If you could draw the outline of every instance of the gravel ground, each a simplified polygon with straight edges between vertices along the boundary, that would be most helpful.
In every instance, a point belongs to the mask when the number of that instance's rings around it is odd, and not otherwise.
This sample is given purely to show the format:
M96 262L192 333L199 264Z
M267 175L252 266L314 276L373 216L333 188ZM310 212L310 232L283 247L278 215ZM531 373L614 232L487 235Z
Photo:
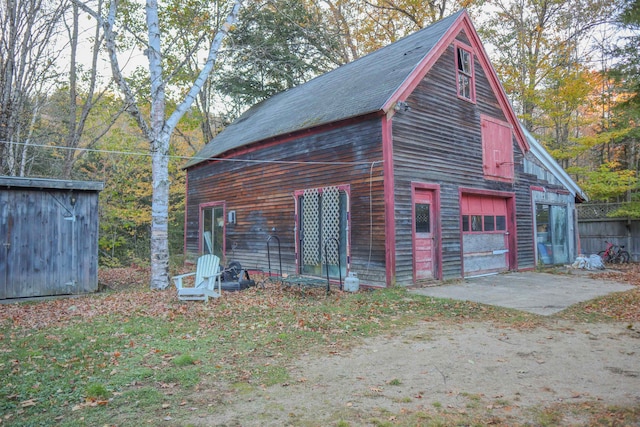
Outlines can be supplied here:
M547 407L556 403L574 403L597 402L606 405L636 406L640 403L640 333L625 323L578 324L560 320L549 326L523 330L497 327L489 323L466 323L459 325L437 322L426 322L382 336L366 340L363 344L345 352L318 356L305 355L290 368L292 382L264 388L239 396L237 391L225 394L214 415L196 416L190 421L195 425L254 426L306 425L311 426L335 425L339 420L347 420L350 425L372 425L371 417L387 417L392 420L394 414L422 411L429 413L488 411L504 424L521 424L534 423L532 409ZM565 414L565 423L581 425L587 421L575 414Z

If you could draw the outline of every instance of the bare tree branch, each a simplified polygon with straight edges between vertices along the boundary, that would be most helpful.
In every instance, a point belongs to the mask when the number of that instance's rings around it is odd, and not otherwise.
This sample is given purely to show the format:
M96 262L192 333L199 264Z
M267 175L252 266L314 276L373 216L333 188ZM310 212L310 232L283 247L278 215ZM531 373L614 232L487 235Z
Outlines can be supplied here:
M113 0L110 5L109 11L105 20L100 14L93 10L80 0L71 0L79 7L94 18L103 29L105 33L105 43L110 61L113 78L115 82L119 87L125 98L126 111L133 117L147 139L152 140L152 131L142 115L137 105L135 96L129 85L126 81L122 73L118 60L116 42L116 34L114 30L117 8L119 3L118 0Z
M228 34L232 26L237 19L238 14L242 4L242 0L236 0L233 7L226 20L216 35L210 47L207 59L204 66L182 103L176 108L167 121L167 126L171 129L175 128L178 122L191 106L195 100L204 83L212 71L216 61L218 53L224 39Z

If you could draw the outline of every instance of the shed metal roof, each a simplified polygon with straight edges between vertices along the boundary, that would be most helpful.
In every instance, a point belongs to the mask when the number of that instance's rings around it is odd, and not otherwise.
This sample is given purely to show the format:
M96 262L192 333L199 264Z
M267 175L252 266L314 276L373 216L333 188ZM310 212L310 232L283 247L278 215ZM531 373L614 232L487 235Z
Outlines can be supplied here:
M87 181L65 180L38 178L15 177L9 176L0 176L0 188L19 188L42 189L61 189L70 190L93 191L101 191L104 187L104 183L100 182Z
M582 202L589 200L588 197L578 185L558 163L545 149L539 141L522 125L522 129L527 139L530 146L531 152L563 185L575 198Z
M387 102L455 22L464 11L462 10L398 41L296 87L275 95L252 107L226 128L196 154L187 164L187 168L231 150L274 137L376 112L381 111Z

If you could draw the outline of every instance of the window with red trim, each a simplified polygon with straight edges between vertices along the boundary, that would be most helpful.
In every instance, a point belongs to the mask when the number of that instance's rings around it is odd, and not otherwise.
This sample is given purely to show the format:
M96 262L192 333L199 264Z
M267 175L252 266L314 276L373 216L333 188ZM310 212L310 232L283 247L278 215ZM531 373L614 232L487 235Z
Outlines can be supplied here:
M475 102L474 59L472 51L461 46L456 46L456 65L457 87L458 95L459 97L470 101Z
M485 215L479 214L477 215L462 215L462 232L500 232L506 230L506 215Z

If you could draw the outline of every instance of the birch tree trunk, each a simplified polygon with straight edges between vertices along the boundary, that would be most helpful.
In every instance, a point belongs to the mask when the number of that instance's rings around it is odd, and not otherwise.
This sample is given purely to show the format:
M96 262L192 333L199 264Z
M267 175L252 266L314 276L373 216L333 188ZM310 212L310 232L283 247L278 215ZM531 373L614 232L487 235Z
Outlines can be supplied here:
M147 0L146 10L149 41L148 55L151 81L151 139L153 184L152 203L151 252L151 289L165 289L169 284L169 252L168 239L169 185L168 170L170 138L177 124L196 99L206 80L212 71L220 48L224 39L237 18L241 4L241 0L235 0L232 10L211 44L205 65L181 104L174 111L165 122L165 92L161 56L161 42L157 4L157 0Z
M218 31L211 44L205 64L185 97L169 117L165 119L166 109L165 79L162 62L163 56L158 8L158 0L147 0L145 6L148 44L145 52L148 58L150 79L151 109L149 121L145 120L138 106L148 100L137 99L124 77L117 58L116 35L114 29L118 0L113 0L106 18L92 10L80 0L73 0L77 5L95 18L103 28L114 80L124 95L127 111L136 121L143 133L149 141L152 163L152 183L153 187L152 198L151 251L151 281L150 285L152 289L165 289L169 284L169 256L168 233L169 195L169 174L168 170L170 139L175 127L194 102L213 69L221 44L237 18L243 0L234 0L232 8L225 22Z
M169 201L169 174L168 170L170 133L160 132L152 143L152 180L153 184L152 199L151 252L151 289L165 289L169 284L169 256L168 231Z
M168 214L169 208L169 191L168 162L170 131L164 133L165 121L165 105L166 99L164 87L161 51L161 37L159 25L158 4L156 0L147 0L146 7L146 18L148 34L148 47L146 52L149 63L151 90L150 135L152 167L152 213L151 236L151 288L165 288L169 282Z

